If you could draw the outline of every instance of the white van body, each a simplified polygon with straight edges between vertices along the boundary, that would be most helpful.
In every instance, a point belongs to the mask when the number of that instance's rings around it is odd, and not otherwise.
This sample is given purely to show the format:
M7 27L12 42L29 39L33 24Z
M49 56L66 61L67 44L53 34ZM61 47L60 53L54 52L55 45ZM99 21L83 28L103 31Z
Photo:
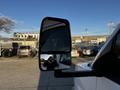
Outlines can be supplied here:
M80 77L74 78L74 90L120 90L120 85L104 77L98 77L92 76L94 77ZM79 64L76 66L76 70L90 70L91 69L88 65L88 63L82 63L84 64Z
M107 78L105 77L101 77L91 76L89 77L80 77L74 78L74 90L120 90L120 79L119 77L117 78L116 76L116 81L119 82L119 83L114 82L114 81ZM110 49L110 47L112 43L111 44L112 39L113 39L120 29L120 25L118 25L118 27L113 33L110 37L108 41L106 43L101 49L100 51L95 58L95 61L94 59L93 63L100 57L105 53L109 51ZM92 63L90 67L88 64L89 63L79 63L81 64L77 64L76 69L77 71L82 70L91 70Z

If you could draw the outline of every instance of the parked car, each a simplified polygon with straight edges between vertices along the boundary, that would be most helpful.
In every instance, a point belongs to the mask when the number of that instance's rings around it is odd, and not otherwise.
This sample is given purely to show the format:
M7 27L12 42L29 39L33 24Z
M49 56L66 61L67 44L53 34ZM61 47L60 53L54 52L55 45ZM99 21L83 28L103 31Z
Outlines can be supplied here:
M24 56L30 56L31 48L30 46L19 46L18 51L18 55L19 57Z
M23 46L19 46L18 50L18 54L16 54L20 57L25 56L29 56L34 57L37 53L37 51L33 48L31 46L27 46L21 45Z
M85 46L79 46L78 50L77 50L79 54L79 57L88 56L95 56L99 51L103 45L104 44L99 44L101 45L97 45Z
M77 52L79 55L79 57L83 57L84 56L83 51L85 48L85 46L79 46L77 50Z
M12 49L11 48L9 49L3 49L1 52L1 56L5 57L9 57L13 56L12 53Z
M88 46L84 48L82 52L84 56L85 55L87 56L94 55L94 47L92 46Z
M98 53L104 44L103 42L101 45L100 43L97 47Z

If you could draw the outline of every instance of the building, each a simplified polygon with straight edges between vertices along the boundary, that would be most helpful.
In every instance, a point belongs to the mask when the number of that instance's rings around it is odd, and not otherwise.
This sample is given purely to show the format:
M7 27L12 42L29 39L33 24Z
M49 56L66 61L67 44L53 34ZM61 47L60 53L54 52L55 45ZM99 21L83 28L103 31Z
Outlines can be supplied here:
M38 48L39 37L39 33L35 32L15 32L12 39L13 43L18 43L18 45L28 45L34 48Z
M72 41L73 45L75 43L80 43L82 40L81 36L72 36Z
M106 41L108 37L107 35L95 35L91 36L83 36L83 41L86 41L91 43L95 43L106 42Z
M0 41L0 47L5 49L12 48L12 40L8 38L2 38Z
M91 36L73 36L72 39L72 43L78 43L85 42L96 43L105 42L107 40L108 36L106 35L93 35Z
M18 43L18 45L26 45L27 46L28 45L34 48L37 48L38 46L38 42L35 40L17 40L13 39L13 43Z
M15 32L13 36L14 38L19 39L34 39L39 40L39 33L37 32Z

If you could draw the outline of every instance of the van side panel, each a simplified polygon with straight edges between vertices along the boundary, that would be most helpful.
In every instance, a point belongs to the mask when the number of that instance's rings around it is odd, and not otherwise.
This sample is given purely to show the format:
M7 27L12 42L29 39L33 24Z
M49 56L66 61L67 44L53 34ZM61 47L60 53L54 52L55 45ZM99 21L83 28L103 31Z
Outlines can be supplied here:
M97 90L120 90L120 85L116 83L111 80L104 77L100 77L102 78L97 78Z
M96 90L96 77L81 77L77 78L74 78L74 83L75 87L74 85L74 90Z

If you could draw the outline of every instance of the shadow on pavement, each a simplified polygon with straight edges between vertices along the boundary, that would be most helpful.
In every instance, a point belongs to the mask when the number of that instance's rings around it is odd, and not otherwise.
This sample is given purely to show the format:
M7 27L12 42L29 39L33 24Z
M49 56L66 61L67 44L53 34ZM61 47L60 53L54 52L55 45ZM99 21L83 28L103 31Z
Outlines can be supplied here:
M49 71L45 72L41 71L40 74L38 85L38 89L36 90L73 90L74 82L73 83L73 78L55 78L54 76L54 72L53 71Z
M45 72L41 71L40 74L39 79L38 86L37 90L73 90L74 84L74 78L55 78L54 75L54 71L43 71ZM76 64L83 62L84 62L88 61L86 62L93 60L94 57L89 57L91 58L79 58L75 61L71 67L72 68L67 71L75 71ZM75 59L77 58L73 59L73 62ZM78 66L77 68L79 68Z

